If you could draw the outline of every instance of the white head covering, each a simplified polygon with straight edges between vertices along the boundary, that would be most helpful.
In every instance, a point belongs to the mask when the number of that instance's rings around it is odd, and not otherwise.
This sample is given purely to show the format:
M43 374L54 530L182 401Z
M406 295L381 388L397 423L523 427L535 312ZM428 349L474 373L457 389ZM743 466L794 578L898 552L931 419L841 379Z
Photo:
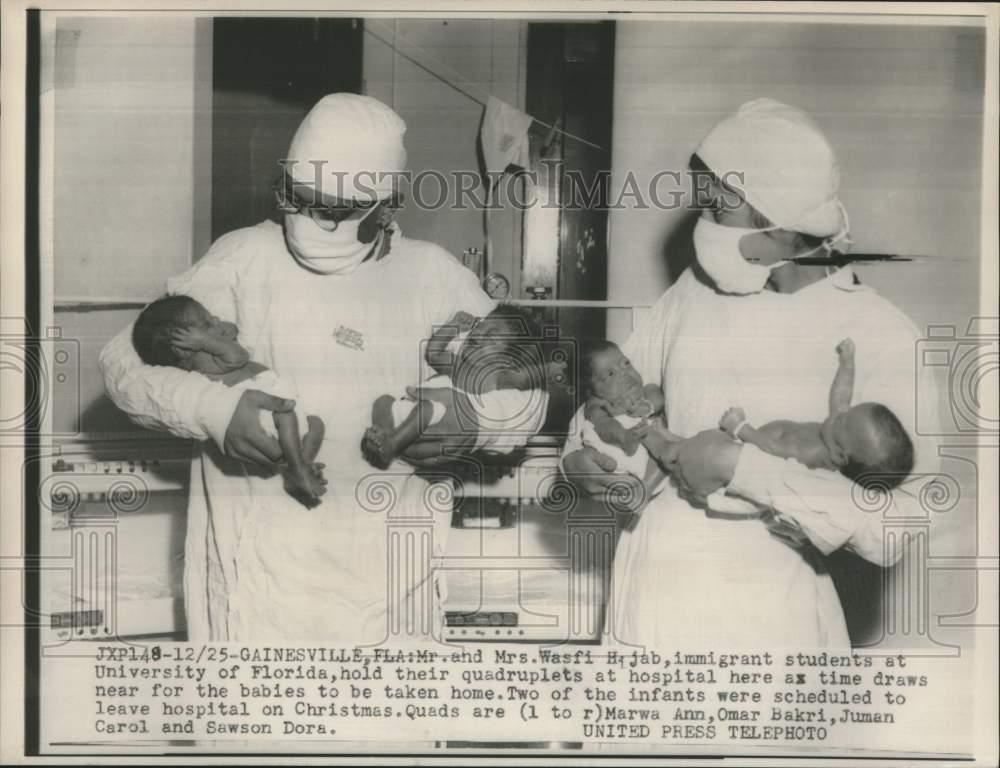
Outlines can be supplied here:
M697 154L718 177L730 172L743 173L742 194L752 206L781 228L821 237L843 234L847 228L846 215L839 200L840 172L832 147L806 112L771 99L762 98L742 104L736 113L717 124L706 136L697 150Z
M322 193L329 197L360 200L385 199L394 191L394 176L405 169L407 155L402 141L407 125L394 111L374 98L350 93L334 93L326 96L316 103L300 124L289 147L287 160L290 173L296 181L312 186L316 179L315 161L322 161L320 179Z

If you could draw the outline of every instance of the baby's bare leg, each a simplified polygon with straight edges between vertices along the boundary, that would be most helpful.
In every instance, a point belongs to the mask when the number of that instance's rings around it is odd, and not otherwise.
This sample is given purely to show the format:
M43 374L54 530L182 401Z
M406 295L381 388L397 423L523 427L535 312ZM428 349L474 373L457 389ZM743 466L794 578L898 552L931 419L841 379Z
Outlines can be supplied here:
M837 372L831 386L829 401L829 409L831 415L843 413L850 409L853 395L855 376L855 346L852 339L848 338L840 342L836 349L840 360Z
M287 488L291 494L303 497L307 504L315 505L326 491L327 482L322 475L321 467L307 460L304 454L296 415L294 411L274 414L274 419L287 468L284 473Z
M309 428L302 441L302 450L304 458L308 463L312 463L318 454L321 447L325 434L325 425L320 417L312 415L308 415L307 420Z

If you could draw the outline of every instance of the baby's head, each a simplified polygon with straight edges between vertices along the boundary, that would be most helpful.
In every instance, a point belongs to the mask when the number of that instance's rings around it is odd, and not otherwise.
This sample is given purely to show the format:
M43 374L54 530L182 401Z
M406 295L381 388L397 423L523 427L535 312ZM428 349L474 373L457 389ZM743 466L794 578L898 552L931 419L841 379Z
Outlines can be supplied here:
M554 364L544 362L540 329L531 312L519 306L501 303L486 316L478 320L462 344L455 363L456 372L468 386L475 388L475 382L496 376L497 388L516 389L546 389L548 380L556 373Z
M173 334L176 329L199 330L206 334L215 335L233 341L237 338L238 328L232 323L221 321L196 300L184 295L165 296L153 302L144 309L135 322L132 335L133 345L143 362L150 365L170 366L190 370L198 370L198 360L201 354L179 349L174 343Z
M891 410L878 403L862 403L851 408L844 413L831 417L824 425L824 438L842 474L862 484L891 488L896 488L914 468L914 447L903 426Z
M612 407L628 409L643 398L643 380L641 376L618 346L612 342L604 340L597 340L585 346L581 356L580 373L586 398L598 398L608 402Z

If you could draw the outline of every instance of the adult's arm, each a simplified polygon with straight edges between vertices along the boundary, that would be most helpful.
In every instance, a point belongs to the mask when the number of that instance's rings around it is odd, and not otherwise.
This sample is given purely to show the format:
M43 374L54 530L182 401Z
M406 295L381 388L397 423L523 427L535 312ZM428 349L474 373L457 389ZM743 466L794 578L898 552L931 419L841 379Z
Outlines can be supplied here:
M177 436L199 440L213 439L224 449L227 429L241 399L241 393L198 373L162 366L150 366L143 363L132 345L132 323L114 337L102 350L99 361L107 393L114 403L135 422L148 428L166 430ZM237 321L237 285L250 276L253 256L248 230L241 230L221 238L197 264L167 282L167 293L189 295L225 321Z
M731 491L773 508L796 522L816 547L826 554L842 546L879 565L892 565L902 554L900 536L885 536L888 520L895 526L907 519L918 521L927 520L929 514L919 501L921 487L934 479L940 468L936 442L930 434L938 422L938 388L932 370L917 362L917 333L914 327L881 330L877 353L862 356L863 342L858 343L859 356L854 402L879 402L891 409L903 425L914 444L916 456L914 471L903 485L890 492L876 488L864 489L841 475L821 469L811 470L793 460L771 456L751 445L743 446L728 487ZM921 409L921 433L917 429L917 407Z

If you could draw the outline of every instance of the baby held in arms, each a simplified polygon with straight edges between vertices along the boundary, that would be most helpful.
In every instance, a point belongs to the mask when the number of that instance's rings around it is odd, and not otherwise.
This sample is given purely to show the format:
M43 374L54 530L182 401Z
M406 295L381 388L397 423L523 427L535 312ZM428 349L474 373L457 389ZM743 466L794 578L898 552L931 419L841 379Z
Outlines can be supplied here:
M376 399L372 412L372 426L366 431L361 445L363 456L375 467L385 469L419 439L423 432L441 421L449 410L457 421L455 438L461 443L461 438L476 435L473 450L507 453L526 444L528 438L540 430L546 418L549 380L562 376L563 365L544 362L536 324L529 313L515 306L501 304L485 317L479 319L461 311L447 324L437 329L429 340L425 358L437 374L401 395L384 394ZM438 390L446 403L420 395L429 390Z
M294 388L264 366L250 360L249 352L237 342L238 328L233 323L225 322L214 316L199 302L187 296L176 295L162 298L149 304L138 317L133 328L133 345L143 362L150 365L170 366L200 373L229 387L241 390L257 389L284 399L295 399ZM312 463L322 444L325 426L320 417L310 416L300 425L300 416L295 412L278 413L260 410L261 428L279 441L284 457L282 472L288 492L310 506L317 504L327 488L321 464ZM299 437L305 431L304 440Z
M839 358L839 366L831 387L829 402L829 416L823 423L809 422L774 421L757 428L750 426L742 408L729 408L720 421L720 427L733 437L756 446L768 453L784 458L792 458L811 468L824 468L836 471L861 484L889 488L896 488L912 470L914 463L914 447L904 428L892 411L879 403L862 403L852 407L855 372L855 345L851 339L845 339L836 348Z
M627 472L643 480L656 467L650 467L649 454L642 442L648 420L662 415L665 403L662 390L654 384L644 384L642 377L617 345L609 341L597 341L584 350L581 360L581 379L586 399L581 437L583 444L615 459L618 472Z

